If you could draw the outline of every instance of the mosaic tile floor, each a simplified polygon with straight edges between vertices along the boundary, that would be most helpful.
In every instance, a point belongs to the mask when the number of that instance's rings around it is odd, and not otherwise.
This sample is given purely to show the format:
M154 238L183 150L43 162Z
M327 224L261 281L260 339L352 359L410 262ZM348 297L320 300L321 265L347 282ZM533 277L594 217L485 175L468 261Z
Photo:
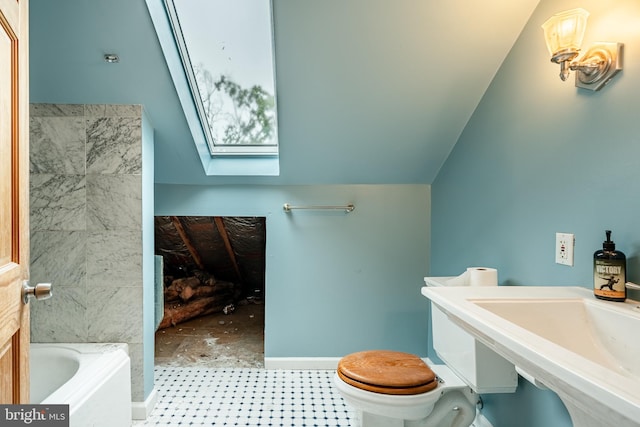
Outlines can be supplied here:
M144 421L135 421L132 426L238 426L247 427L262 426L295 427L351 427L353 423L350 410L332 385L334 371L318 370L270 370L251 368L220 368L155 366L155 381L159 396L158 402L150 417Z

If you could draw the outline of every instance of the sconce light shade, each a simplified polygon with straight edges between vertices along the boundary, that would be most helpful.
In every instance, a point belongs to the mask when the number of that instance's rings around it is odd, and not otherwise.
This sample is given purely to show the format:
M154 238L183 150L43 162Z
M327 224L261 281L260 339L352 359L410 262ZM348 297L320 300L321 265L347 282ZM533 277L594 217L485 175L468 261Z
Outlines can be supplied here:
M592 90L599 90L611 80L622 68L623 43L601 42L591 47L583 57L578 60L574 61L579 53L585 33L587 20L589 13L581 7L555 14L542 25L548 50L551 55L551 61L560 65L560 77L563 81L567 79L571 70L576 71L576 86Z
M578 8L555 14L542 25L548 49L552 57L552 62L559 62L566 59L567 54L571 56L570 60L577 56L581 46L586 28L586 24L589 13L582 8Z

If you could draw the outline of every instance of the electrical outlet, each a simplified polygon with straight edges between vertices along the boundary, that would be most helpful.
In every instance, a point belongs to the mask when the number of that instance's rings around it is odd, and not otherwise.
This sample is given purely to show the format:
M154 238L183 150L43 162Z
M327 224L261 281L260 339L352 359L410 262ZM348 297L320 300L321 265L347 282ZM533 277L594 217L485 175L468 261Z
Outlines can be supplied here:
M574 258L574 245L575 243L574 234L566 233L556 233L555 259L555 263L569 266L573 266Z

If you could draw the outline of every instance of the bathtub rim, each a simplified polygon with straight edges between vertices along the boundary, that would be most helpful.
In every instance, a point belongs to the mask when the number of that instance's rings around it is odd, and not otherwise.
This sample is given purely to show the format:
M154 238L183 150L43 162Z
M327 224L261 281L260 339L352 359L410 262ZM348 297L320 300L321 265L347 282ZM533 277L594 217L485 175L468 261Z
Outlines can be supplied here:
M102 373L106 376L110 373L122 368L126 365L127 369L130 369L130 359L128 353L128 345L124 343L30 343L31 348L39 349L50 348L63 349L90 362L84 364L80 361L80 366L74 375L58 389L45 398L40 404L66 404L73 403L70 407L70 416L88 400L95 385L96 381L89 381L82 376L88 369L92 369L95 374L89 378L95 379L102 378Z

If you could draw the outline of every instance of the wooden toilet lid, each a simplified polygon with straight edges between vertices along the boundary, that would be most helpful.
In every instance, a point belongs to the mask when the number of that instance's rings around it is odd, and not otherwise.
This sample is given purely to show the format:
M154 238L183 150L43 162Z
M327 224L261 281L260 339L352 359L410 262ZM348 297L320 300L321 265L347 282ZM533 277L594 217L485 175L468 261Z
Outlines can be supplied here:
M353 353L344 357L339 361L337 373L342 380L353 386L364 390L386 394L402 394L406 395L423 393L434 389L437 385L436 375L422 359L415 355L407 353L384 350L372 350Z

